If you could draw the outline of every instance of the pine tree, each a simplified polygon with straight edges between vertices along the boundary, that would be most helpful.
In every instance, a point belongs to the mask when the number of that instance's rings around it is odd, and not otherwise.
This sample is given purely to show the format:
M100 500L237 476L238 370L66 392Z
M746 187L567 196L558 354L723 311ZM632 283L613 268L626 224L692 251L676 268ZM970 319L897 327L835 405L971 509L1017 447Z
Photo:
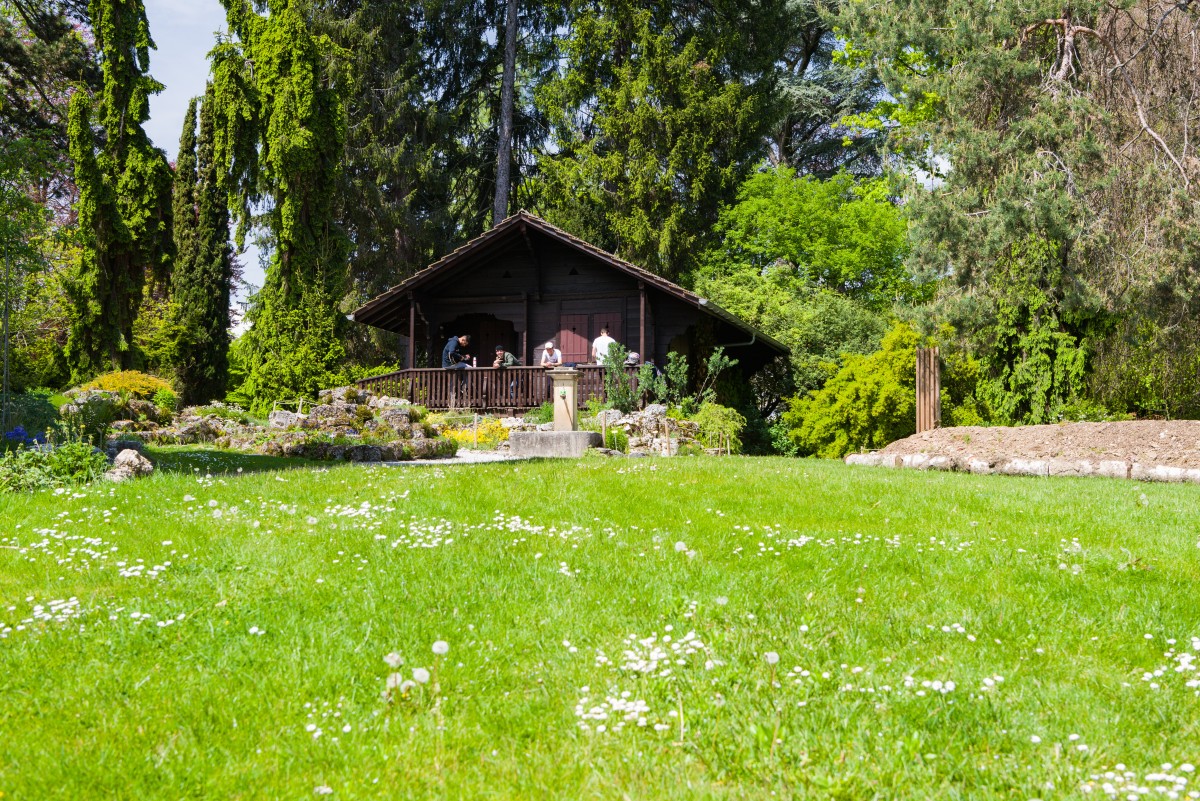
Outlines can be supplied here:
M275 401L313 395L332 380L344 353L339 336L342 321L336 306L344 291L348 245L333 219L334 198L347 130L345 109L335 71L330 68L338 54L329 38L315 33L302 3L294 0L271 2L268 16L257 14L248 0L222 0L233 37L213 50L215 159L232 177L240 244L252 222L251 206L268 200L270 208L263 221L273 239L264 287L254 296L247 342L249 375L242 389L256 412L267 413Z
M133 364L133 325L147 280L165 286L173 256L171 197L172 174L164 153L152 145L141 125L149 118L149 97L163 89L148 73L151 41L143 3L139 0L92 0L89 8L104 78L103 91L94 99L81 90L72 97L69 108L68 140L79 192L77 207L82 245L67 288L73 308L66 358L76 381L105 369L125 369Z
M215 157L214 91L210 83L200 110L200 133L198 147L195 134L196 102L192 100L185 122L176 177L176 239L179 249L171 284L171 329L174 339L172 353L182 400L187 404L197 404L224 397L228 380L229 323L233 268L232 250L230 242L230 219L222 167Z

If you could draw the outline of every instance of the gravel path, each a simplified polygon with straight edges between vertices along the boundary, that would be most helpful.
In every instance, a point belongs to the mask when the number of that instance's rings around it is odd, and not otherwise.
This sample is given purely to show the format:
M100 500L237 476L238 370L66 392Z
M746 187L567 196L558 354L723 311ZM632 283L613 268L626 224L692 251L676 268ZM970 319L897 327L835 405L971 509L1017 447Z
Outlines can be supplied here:
M849 455L846 461L851 464L1019 475L1054 475L1099 476L1158 481L1183 481L1200 483L1200 421L1125 421L1102 423L1076 423L1015 427L966 427L937 429L894 442L878 453Z
M466 449L460 449L454 457L418 460L375 463L390 466L421 465L455 465L493 463L519 460L523 457L513 456L507 453L499 453L492 451L477 451Z
M976 427L944 428L912 436L888 445L881 453L891 455L902 455L922 453L964 458L994 459L1013 456L1029 459L1065 459L1116 460L1144 463L1167 464L1184 467L1200 467L1200 421L1126 421L1102 423L1075 423L1014 427Z

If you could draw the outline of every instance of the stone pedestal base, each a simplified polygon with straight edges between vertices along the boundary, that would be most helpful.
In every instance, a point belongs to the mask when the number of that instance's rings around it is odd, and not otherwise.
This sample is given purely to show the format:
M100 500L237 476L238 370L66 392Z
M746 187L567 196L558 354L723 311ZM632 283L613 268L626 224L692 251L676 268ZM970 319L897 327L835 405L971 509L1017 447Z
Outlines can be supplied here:
M510 453L515 456L526 457L559 458L581 458L589 447L599 447L603 444L600 433L583 431L540 431L538 432L511 432L509 439Z

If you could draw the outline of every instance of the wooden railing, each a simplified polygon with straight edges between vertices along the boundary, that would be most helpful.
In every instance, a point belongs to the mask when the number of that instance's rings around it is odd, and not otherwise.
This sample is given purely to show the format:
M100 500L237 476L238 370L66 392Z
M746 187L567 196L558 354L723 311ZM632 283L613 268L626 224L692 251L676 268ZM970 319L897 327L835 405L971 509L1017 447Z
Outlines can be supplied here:
M383 395L405 399L430 409L466 409L475 410L502 409L525 410L537 407L551 399L549 378L545 369L538 367L511 367L507 368L472 368L457 370L434 368L409 369L361 380L357 384L359 388ZM580 373L578 401L581 408L591 399L605 401L603 367L596 365L576 366ZM636 368L626 368L627 375L636 388Z

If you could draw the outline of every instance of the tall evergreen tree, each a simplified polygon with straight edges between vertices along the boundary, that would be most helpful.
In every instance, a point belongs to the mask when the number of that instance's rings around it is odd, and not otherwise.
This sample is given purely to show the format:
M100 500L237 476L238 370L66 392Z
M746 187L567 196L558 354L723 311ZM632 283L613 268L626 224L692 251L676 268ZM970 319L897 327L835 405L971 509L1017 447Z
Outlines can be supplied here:
M66 152L67 106L72 85L83 84L94 90L99 90L102 80L92 52L79 30L88 24L86 2L53 0L0 0L0 137L10 141L21 135L38 135L52 142L60 153Z
M173 230L176 249L175 271L194 262L198 215L197 196L197 141L196 134L198 99L192 98L188 105L181 134L175 169L173 189Z
M688 280L723 204L732 201L741 182L764 155L767 132L775 114L772 103L777 63L786 41L783 0L756 0L750 3L721 0L700 4L662 4L633 0L602 0L577 4L564 47L565 70L541 89L539 101L553 122L554 151L538 165L543 177L539 208L564 227L669 278Z
M330 381L345 352L338 336L341 320L336 303L343 296L348 242L333 220L334 200L346 136L346 114L336 73L330 68L338 54L329 38L317 33L300 0L269 0L266 15L257 14L249 0L222 0L233 38L219 43L212 53L214 82L213 108L216 127L215 158L232 177L240 243L252 221L251 206L266 201L270 207L263 220L273 239L264 286L253 299L247 343L249 371L244 390L256 411L266 412L275 400L311 396Z
M174 339L172 353L177 375L177 383L184 403L197 404L224 397L229 373L228 352L233 263L230 239L230 217L222 165L215 157L214 91L210 83L199 114L200 133L198 147L195 133L196 101L190 103L184 126L176 175L176 237L178 252L171 285L171 331Z
M800 174L828 178L842 168L859 175L878 174L882 167L881 144L883 137L877 128L841 126L842 119L869 113L884 93L878 76L869 64L849 64L836 56L842 44L831 25L843 0L788 0L786 18L789 38L780 60L782 73L779 85L781 115L771 129L769 158L775 166L791 167Z
M104 369L122 369L132 365L132 329L147 278L163 286L168 278L174 247L171 226L171 171L164 153L151 144L142 126L149 117L149 97L163 89L149 74L149 51L154 48L142 0L92 0L89 9L103 75L103 88L97 99L80 90L72 97L69 108L68 139L80 196L77 205L82 243L77 263L67 287L74 308L66 354L74 378L81 379Z
M510 134L502 135L505 37L508 4L499 0L314 0L318 30L333 39L344 59L336 68L349 77L343 95L351 125L334 200L334 216L350 238L349 285L340 306L347 311L484 230L495 214L495 190L500 170L499 141L510 141L510 192L505 207L510 211L528 201L529 176L546 137L546 126L534 104L530 87L558 65L551 48L563 14L561 5L539 0L523 0L513 7L518 12L512 113ZM364 326L348 326L344 338L350 358L363 362L394 358L395 347L388 336Z

